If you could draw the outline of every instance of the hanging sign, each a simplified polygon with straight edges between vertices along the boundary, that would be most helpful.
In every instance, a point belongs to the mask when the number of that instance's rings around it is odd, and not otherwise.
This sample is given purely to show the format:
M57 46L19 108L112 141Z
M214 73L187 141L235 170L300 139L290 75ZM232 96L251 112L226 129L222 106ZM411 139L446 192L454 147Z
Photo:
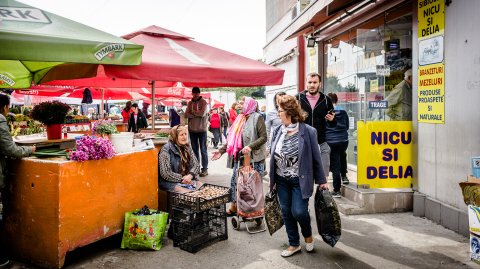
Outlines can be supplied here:
M445 1L441 0L418 0L418 31L419 49L418 53L419 57L418 80L418 122L423 123L445 124L445 83L444 48L445 9Z

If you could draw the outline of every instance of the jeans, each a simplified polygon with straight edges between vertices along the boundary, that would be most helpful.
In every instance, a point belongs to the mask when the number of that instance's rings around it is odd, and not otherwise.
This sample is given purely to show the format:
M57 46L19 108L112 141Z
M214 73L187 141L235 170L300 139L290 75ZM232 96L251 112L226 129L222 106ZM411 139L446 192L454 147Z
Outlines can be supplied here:
M223 135L225 138L226 143L227 141L227 132L228 126L224 126L220 128L223 130ZM220 136L220 141L222 144L222 136Z
M220 128L211 128L211 131L214 137L213 138L213 144L215 148L218 146L219 141L221 141L221 137Z
M232 202L236 202L237 200L236 190L237 185L238 169L239 164L237 160L236 162L235 160L233 168L233 173L231 179L231 188L232 192L231 194ZM254 170L258 172L260 175L260 177L263 177L265 166L264 161L259 161L261 162L254 162Z
M348 146L348 141L344 141L346 142L333 143L329 143L329 145L331 149L330 157L331 161L330 168L332 172L333 178L333 187L336 192L340 191L341 184L342 166L342 159L345 153Z
M276 175L276 188L278 195L283 218L286 229L289 242L289 246L296 247L300 245L300 239L297 222L300 225L301 231L304 238L312 236L311 220L308 209L309 199L303 199L302 196L298 178L287 179Z
M326 178L328 178L330 169L330 154L331 150L329 146L325 141L324 143L320 144L319 143L319 147L321 152L321 157L322 165Z
M199 160L200 162L199 149L200 146L201 156L202 154L201 159L202 171L204 171L208 169L208 165L207 144L207 132L198 132L200 133L193 132L189 132L192 149L198 161Z

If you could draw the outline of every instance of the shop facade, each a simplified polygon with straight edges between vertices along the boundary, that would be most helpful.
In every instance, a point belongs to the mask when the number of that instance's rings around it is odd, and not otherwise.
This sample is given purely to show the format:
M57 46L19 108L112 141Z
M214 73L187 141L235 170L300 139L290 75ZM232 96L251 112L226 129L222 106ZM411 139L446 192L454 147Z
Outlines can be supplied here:
M477 19L472 10L480 10L480 4L475 1L414 0L404 1L335 1L310 1L304 8L280 34L274 35L275 26L267 30L267 45L264 50L268 64L271 56L282 43L295 41L295 59L285 64L295 67L286 69L285 76L296 74L297 89L303 90L302 82L307 73L316 71L322 75L324 93L333 92L338 95L339 105L349 113L350 121L348 157L349 167L356 170L360 178L364 157L359 147L359 125L377 124L387 124L391 134L405 135L401 141L409 142L409 146L399 149L401 156L410 155L407 162L399 166L378 165L387 167L386 178L391 179L400 175L409 176L411 171L410 182L402 182L403 188L407 183L414 192L413 199L414 215L423 216L459 233L468 234L467 209L458 183L465 180L470 173L470 159L480 153L479 132L474 127L479 117L472 99L477 97L475 72L478 73L479 53L465 48L480 44L473 28ZM399 117L389 109L389 104L393 102L391 93L405 78L411 72L411 85L403 115ZM441 77L423 77L433 68L442 72ZM430 96L426 97L419 94L430 92ZM272 8L267 0L267 9ZM457 142L459 137L465 144ZM298 3L291 10L298 8Z

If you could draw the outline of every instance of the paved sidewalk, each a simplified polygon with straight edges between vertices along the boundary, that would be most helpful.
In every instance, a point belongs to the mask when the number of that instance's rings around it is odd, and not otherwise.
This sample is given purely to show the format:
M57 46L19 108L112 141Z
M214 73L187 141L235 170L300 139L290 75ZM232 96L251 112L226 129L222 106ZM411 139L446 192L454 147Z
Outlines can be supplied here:
M342 216L342 237L333 249L322 241L317 232L314 216L312 197L311 201L312 225L316 245L314 253L306 253L305 251L286 259L280 256L281 250L287 246L287 236L284 227L272 236L265 232L252 235L248 234L243 223L240 231L233 230L229 217L228 222L228 240L216 243L194 254L175 248L171 240L159 251L137 251L120 249L121 236L115 236L79 249L67 254L66 268L231 268L350 268L479 268L469 258L469 246L468 239L428 220L416 217L409 213ZM204 181L215 184L229 186L231 170L226 168L226 155L220 159L209 164L209 175ZM15 262L12 268L36 268L25 264ZM209 149L210 156L213 149Z

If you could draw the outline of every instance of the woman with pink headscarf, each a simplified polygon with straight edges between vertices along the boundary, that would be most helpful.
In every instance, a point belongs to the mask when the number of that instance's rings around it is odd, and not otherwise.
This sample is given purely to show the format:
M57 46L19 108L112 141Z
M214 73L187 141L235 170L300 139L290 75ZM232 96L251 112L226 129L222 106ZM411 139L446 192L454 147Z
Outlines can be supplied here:
M227 152L228 156L227 165L228 168L233 168L233 173L231 178L232 200L230 207L226 214L230 216L236 215L236 195L237 173L239 162L240 152L245 155L250 155L254 164L253 168L258 171L260 175L264 175L265 161L267 153L266 149L267 135L265 122L261 114L257 112L257 102L253 99L249 97L243 97L243 105L239 102L241 112L236 118L229 130L227 138L227 143L212 155L212 160L216 160L220 158L223 153Z

